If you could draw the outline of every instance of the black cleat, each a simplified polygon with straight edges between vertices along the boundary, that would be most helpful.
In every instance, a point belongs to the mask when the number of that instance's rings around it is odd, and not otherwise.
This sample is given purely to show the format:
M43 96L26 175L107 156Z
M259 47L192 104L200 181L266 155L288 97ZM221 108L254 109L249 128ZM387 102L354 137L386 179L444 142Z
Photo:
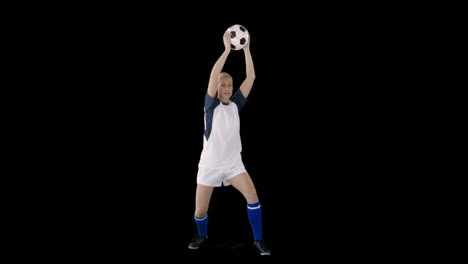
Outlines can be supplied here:
M271 251L270 250L264 241L265 240L254 241L254 245L260 253L260 255L271 255Z
M193 239L189 245L188 248L191 249L197 249L208 240L207 239L206 237L203 237L197 234Z

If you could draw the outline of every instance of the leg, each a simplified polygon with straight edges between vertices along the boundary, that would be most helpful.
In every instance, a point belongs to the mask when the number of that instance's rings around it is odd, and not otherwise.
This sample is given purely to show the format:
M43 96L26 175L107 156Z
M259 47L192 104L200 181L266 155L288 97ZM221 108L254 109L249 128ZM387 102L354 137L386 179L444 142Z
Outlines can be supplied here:
M213 187L206 186L198 184L196 192L196 202L195 217L194 217L196 225L197 225L198 233L189 245L189 249L197 249L206 242L207 238L208 217L207 213L211 196L213 191Z
M209 207L209 203L212 195L213 189L215 187L211 187L198 184L197 186L196 195L196 202L195 217L199 218L203 218L207 213Z
M246 171L240 174L230 179L229 178L229 183L243 194L247 202L247 210L250 224L256 241L262 240L262 231L261 208L260 203L257 196L256 190L252 181L250 177Z
M261 208L254 184L247 172L243 172L238 175L228 180L231 185L242 193L245 198L247 202L247 209L248 213L249 221L251 225L255 240L254 245L259 251L261 255L270 255L271 253L268 247L263 240L262 231L262 219Z
M246 171L228 180L230 184L240 192L241 192L247 201L248 204L254 204L258 202L258 198L254 184L249 175Z

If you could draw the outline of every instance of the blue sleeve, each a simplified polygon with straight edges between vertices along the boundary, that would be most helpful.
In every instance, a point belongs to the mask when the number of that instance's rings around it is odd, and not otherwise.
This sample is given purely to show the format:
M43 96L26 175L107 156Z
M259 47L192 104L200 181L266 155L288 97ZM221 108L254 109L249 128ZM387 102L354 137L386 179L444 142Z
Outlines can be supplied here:
M245 98L239 88L236 92L230 99L233 102L237 105L239 112L243 107L244 105L247 101L247 99Z
M206 92L205 99L205 103L204 108L205 106L205 112L209 111L210 109L213 110L219 103L219 99L217 97L213 98L211 98Z
M209 139L211 133L213 120L214 110L220 103L220 101L217 97L213 98L211 98L206 92L205 99L205 110L204 108L205 114L205 129L204 134L207 140Z

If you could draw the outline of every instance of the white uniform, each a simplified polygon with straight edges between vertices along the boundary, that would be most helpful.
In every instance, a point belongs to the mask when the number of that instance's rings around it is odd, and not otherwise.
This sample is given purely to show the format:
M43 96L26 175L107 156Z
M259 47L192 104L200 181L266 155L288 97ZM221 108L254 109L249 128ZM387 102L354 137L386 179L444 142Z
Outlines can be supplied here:
M228 184L227 180L245 171L241 156L242 147L240 136L240 126L239 111L247 101L239 89L231 98L230 102L226 104L222 102L217 98L211 98L207 93L205 97L205 125L203 150L202 150L197 178L197 183L208 186L219 187L223 183L226 187Z

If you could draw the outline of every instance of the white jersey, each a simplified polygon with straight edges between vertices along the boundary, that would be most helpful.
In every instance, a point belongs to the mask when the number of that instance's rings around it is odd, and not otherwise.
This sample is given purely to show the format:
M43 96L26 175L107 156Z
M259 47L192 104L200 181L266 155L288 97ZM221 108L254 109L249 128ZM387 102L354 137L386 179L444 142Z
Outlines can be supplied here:
M204 142L200 160L199 167L204 167L216 169L225 169L233 166L241 160L241 154L242 148L240 134L240 126L239 111L247 101L239 89L231 98L230 102L226 104L222 102L217 98L211 98L207 93L205 97L205 119Z

